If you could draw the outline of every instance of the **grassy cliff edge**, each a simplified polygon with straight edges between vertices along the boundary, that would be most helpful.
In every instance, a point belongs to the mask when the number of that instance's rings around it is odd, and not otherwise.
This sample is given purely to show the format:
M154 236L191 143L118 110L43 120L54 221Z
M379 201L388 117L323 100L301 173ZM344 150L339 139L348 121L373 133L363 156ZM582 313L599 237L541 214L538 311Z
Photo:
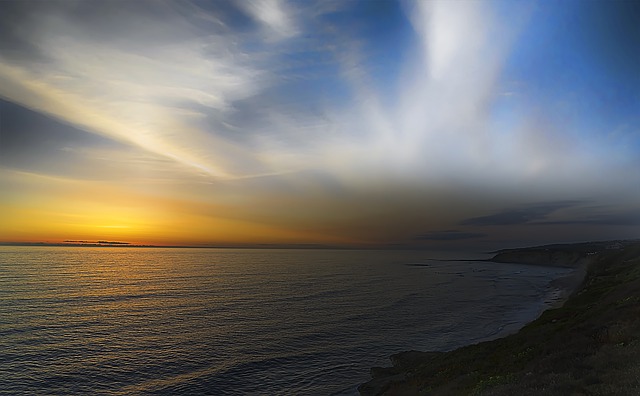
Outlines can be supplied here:
M582 284L561 307L545 311L539 318L524 327L517 333L500 339L467 346L448 352L402 352L391 357L392 367L371 369L372 379L358 388L361 395L502 395L525 394L548 395L617 395L640 394L640 241L627 242L608 242L567 245L556 245L499 251L492 261L577 267L588 261L588 269Z

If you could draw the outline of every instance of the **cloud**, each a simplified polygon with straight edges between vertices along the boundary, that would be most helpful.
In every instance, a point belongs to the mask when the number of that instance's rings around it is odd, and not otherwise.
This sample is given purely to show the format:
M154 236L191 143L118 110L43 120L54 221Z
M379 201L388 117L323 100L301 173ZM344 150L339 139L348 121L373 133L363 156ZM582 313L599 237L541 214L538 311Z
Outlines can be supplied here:
M98 134L150 151L218 179L239 179L314 169L329 172L334 178L347 181L376 175L376 179L406 178L408 183L500 184L503 188L518 180L563 184L557 181L574 175L595 174L594 169L614 163L605 150L591 151L589 146L571 144L570 136L542 113L528 113L520 95L503 96L500 75L516 38L517 27L505 26L491 3L437 1L408 3L407 16L414 29L412 40L404 43L406 56L398 76L384 86L370 65L383 59L374 58L371 44L357 27L338 23L323 15L355 11L294 2L258 0L211 4L161 1L120 4L106 2L97 7L80 2L49 2L11 13L18 20L6 25L15 39L5 39L7 45L33 55L0 63L0 96ZM380 29L376 19L362 19L370 30ZM528 7L513 6L518 21ZM501 106L511 114L509 121L502 120ZM584 183L584 177L575 177L573 185ZM267 31L274 40L263 40Z
M29 5L25 2L7 1L2 3L3 11L2 16L0 16L0 52L2 52L4 59L14 62L43 62L48 60L45 54L35 45L31 41L27 39L23 33L24 28L21 24L30 18Z
M286 1L282 0L245 0L237 3L250 14L252 18L264 25L268 29L267 33L278 39L291 37L297 33L297 28L294 19L292 8L288 6Z
M185 7L177 13L171 2L154 2L144 8L135 4L105 3L93 8L73 3L58 3L34 10L23 21L22 33L27 41L45 55L46 61L21 63L7 62L0 63L0 95L24 106L43 112L92 132L145 149L219 178L231 178L265 171L265 164L250 151L219 136L218 131L199 128L198 120L212 112L223 118L232 111L234 102L254 95L269 84L263 64L238 48L236 42L241 36L220 34L215 23L201 30L195 23L202 10ZM89 26L83 18L95 21Z
M560 201L558 202L552 202L533 204L518 208L508 209L491 215L471 218L463 220L460 224L463 225L486 226L501 226L529 224L542 221L555 212L562 209L574 207L583 203L580 201Z
M546 202L526 205L516 208L511 208L497 212L491 215L469 218L460 222L461 225L478 226L503 226L526 225L548 226L555 225L582 225L605 226L635 226L640 224L640 211L636 208L612 207L604 205L596 206L586 206L588 201L569 201Z
M632 149L621 150L618 138L607 141L586 135L549 110L558 104L545 96L532 100L524 82L505 76L520 30L540 27L525 25L528 6L509 2L507 20L496 2L420 1L406 3L406 16L390 27L387 19L367 14L370 2L239 1L235 2L147 1L131 2L29 2L28 7L12 4L0 19L0 42L4 57L0 61L0 97L72 125L75 133L89 132L102 138L65 145L58 164L46 167L79 179L95 168L103 179L129 179L192 183L193 200L234 202L238 216L299 229L321 226L326 234L341 232L355 238L406 240L419 233L423 240L451 240L482 236L474 233L447 229L461 217L469 217L458 224L476 226L533 224L573 220L567 215L585 199L609 201L632 194L639 164ZM397 33L393 49L380 45L377 36ZM497 206L509 209L478 217L477 212L491 213ZM582 216L582 220L605 221L603 217ZM40 129L38 146L48 147ZM426 224L441 231L424 232ZM518 206L520 201L542 203ZM106 148L106 139L118 142Z
M436 231L430 232L416 236L414 239L421 241L455 241L473 239L482 238L486 236L486 234L478 233L466 232L455 230L449 230L445 231Z
M594 213L588 214L581 218L570 219L566 220L543 222L547 225L583 225L606 226L640 226L640 210L617 211L612 210L610 213Z

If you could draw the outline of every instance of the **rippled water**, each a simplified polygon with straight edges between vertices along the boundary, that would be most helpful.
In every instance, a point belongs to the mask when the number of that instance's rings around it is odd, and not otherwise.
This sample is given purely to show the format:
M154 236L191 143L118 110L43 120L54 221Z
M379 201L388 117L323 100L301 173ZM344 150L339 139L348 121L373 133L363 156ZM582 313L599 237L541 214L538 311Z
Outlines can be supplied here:
M0 394L102 394L321 395L354 394L356 385L367 380L370 366L387 364L389 354L411 349L446 350L513 331L542 312L544 298L553 292L548 283L568 270L544 267L476 262L429 261L446 256L422 252L372 251L108 248L30 247L0 247Z

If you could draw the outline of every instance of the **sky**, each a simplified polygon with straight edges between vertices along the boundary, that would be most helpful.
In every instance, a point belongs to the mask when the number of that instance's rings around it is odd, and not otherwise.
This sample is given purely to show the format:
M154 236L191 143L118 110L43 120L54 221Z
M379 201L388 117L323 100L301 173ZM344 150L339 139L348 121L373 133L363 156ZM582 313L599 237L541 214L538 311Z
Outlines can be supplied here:
M3 1L0 9L0 242L122 241L136 244L217 246L308 245L396 248L505 247L561 242L640 238L640 2L630 1L287 1L283 0L145 1Z

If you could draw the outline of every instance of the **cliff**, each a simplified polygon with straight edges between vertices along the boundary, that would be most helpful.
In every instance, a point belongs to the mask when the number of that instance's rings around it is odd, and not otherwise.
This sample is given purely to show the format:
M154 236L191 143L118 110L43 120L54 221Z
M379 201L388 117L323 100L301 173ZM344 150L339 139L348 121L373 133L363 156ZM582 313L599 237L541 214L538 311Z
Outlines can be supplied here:
M532 247L512 249L505 249L497 251L494 257L487 261L503 263L515 263L547 266L570 267L574 268L582 265L590 258L607 251L617 251L638 241L608 241L604 242L593 242L570 244L560 244Z
M629 242L618 245L598 244L562 245L501 251L496 254L497 261L515 262L516 258L530 264L542 262L548 266L546 259L563 266L574 266L588 258L592 258L583 284L562 307L549 310L517 333L501 339L468 346L448 352L405 352L392 356L392 368L372 368L372 380L358 387L361 395L498 395L531 394L559 395L574 394L604 395L617 394L640 394L640 266L640 242Z
M579 252L571 251L560 251L548 249L525 249L521 250L510 250L501 252L496 255L489 261L501 263L514 263L538 265L566 267L575 267L580 265L587 256Z

